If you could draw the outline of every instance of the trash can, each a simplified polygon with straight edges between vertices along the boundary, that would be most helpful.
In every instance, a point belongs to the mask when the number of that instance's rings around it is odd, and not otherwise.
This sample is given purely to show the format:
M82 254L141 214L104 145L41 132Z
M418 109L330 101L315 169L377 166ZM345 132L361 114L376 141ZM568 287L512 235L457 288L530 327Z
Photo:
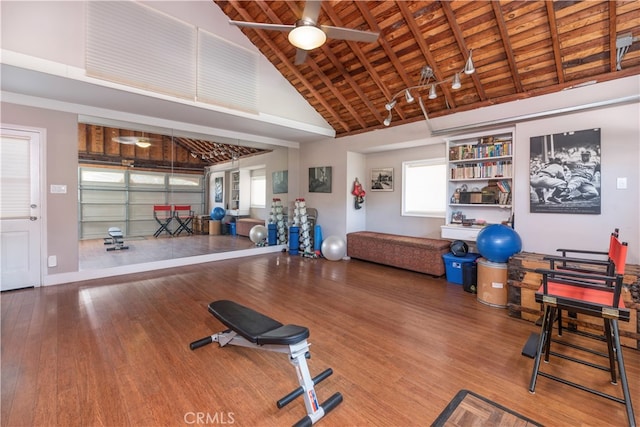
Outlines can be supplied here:
M470 262L462 264L462 281L464 291L475 294L477 293L477 262Z
M482 303L493 307L506 308L508 299L507 274L507 263L497 263L489 261L484 258L480 258L477 262L478 263L477 272L477 300Z

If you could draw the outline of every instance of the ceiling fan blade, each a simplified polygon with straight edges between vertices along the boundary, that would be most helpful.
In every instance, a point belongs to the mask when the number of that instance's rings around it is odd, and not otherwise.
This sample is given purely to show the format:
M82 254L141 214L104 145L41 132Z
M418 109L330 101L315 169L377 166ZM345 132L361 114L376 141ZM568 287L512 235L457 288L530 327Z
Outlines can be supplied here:
M305 4L304 10L301 17L301 20L316 23L320 12L321 6L321 1L313 0L307 0Z
M303 64L306 60L308 51L301 49L297 48L296 51L296 56L294 64L299 65Z
M293 29L294 25L277 24L261 23L256 23L250 22L229 20L229 25L234 25L240 27L244 27L256 29L272 30L279 31L289 31Z
M328 38L361 42L370 43L375 42L378 38L380 33L374 32L364 31L332 26L322 25L320 27L326 34Z

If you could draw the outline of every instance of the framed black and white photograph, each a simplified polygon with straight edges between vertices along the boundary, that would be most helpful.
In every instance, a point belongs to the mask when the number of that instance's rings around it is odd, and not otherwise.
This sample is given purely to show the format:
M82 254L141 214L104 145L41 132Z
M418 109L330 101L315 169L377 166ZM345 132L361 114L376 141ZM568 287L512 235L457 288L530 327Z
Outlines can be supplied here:
M273 194L279 194L288 193L288 170L272 172L272 190Z
M315 167L309 168L309 192L324 193L331 193L332 175L332 167L328 167Z
M223 203L223 177L216 177L214 180L214 202L217 203Z
M530 138L530 213L601 214L601 131L597 128L539 136Z
M393 168L371 168L371 177L370 190L376 192L394 191L393 174Z

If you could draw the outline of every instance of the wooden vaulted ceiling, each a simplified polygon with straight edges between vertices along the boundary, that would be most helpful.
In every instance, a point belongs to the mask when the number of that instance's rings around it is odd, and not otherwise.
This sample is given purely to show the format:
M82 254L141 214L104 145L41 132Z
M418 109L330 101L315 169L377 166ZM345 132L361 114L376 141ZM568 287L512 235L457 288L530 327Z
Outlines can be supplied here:
M269 152L268 150L244 146L197 139L121 129L82 123L78 125L78 151L79 163L85 165L94 165L132 167L149 170L179 171L186 173L202 173L205 167L220 163L227 163ZM139 137L150 144L146 147L116 142L117 137Z
M430 118L559 91L577 86L640 74L640 2L636 0L620 1L467 1L330 1L322 2L318 24L346 27L352 29L381 32L377 42L368 44L328 39L324 46L310 51L304 64L294 65L296 50L288 41L286 32L242 28L244 34L341 136L382 128L388 113L384 106L397 93L418 83L424 65L432 67L437 81L448 79L463 68L470 49L477 73L462 78L462 87L455 91L445 84L439 85L437 99L428 99L428 89L415 94L421 97ZM300 17L304 7L304 1L239 1L212 0L233 20L292 25ZM425 116L418 102L409 103L399 96L391 126L422 120ZM616 70L618 49L615 41L621 36L630 34L633 40L621 60L621 70Z

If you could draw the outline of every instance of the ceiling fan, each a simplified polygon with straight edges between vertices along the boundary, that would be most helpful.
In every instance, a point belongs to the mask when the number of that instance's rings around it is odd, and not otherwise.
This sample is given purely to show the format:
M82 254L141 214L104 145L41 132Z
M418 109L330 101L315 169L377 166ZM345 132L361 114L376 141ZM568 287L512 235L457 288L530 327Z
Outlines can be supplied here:
M241 27L289 32L288 37L291 44L295 46L297 50L295 61L296 65L302 64L306 59L308 51L321 46L325 43L327 38L370 43L377 40L379 33L325 25L318 25L317 21L320 11L321 5L321 1L313 0L307 0L305 4L304 10L300 19L294 24L280 24L258 23L230 20L229 24Z
M129 145L135 145L141 148L147 148L151 146L152 142L156 141L155 139L143 136L118 136L112 138L112 141L122 144Z

